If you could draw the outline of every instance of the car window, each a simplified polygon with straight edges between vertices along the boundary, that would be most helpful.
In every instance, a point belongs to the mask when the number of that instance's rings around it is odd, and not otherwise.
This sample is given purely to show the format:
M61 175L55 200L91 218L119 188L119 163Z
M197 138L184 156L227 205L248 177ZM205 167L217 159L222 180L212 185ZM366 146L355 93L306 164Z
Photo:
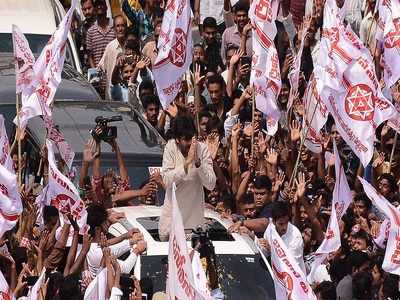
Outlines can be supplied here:
M234 239L230 233L226 229L219 221L211 218L206 218L206 223L208 230L209 239L212 241L234 241ZM155 241L160 241L158 229L159 217L145 217L137 218L136 221L144 227L149 233Z
M50 35L36 34L25 34L32 52L36 57L39 56L42 50L49 40L51 36ZM0 53L13 53L13 49L12 34L10 33L0 33ZM72 58L72 54L69 43L66 52L66 57L65 61L70 64L76 67L74 63Z

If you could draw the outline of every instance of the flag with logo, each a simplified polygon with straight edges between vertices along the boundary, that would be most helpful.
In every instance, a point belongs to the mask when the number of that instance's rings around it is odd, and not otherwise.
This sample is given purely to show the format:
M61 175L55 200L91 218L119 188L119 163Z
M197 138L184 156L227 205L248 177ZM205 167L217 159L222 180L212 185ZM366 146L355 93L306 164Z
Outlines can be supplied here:
M362 178L358 177L363 186L365 192L375 207L385 215L390 221L390 227L389 232L384 259L382 266L383 270L393 274L400 275L400 243L399 245L400 237L400 213L388 200L378 193L372 185Z
M343 166L340 159L336 144L337 143L333 142L335 159L335 171L336 179L333 194L331 213L324 239L316 251L316 256L311 268L308 278L309 282L313 282L313 277L318 266L322 264L329 254L337 250L341 245L339 222L347 210L352 200L352 196L350 188L347 181Z
M192 265L187 247L186 236L184 230L182 218L176 198L176 186L173 182L172 188L168 190L166 197L171 198L172 218L171 227L169 237L168 268L168 277L166 285L166 289L167 299L192 299L197 300L210 299L208 295L203 295L196 287L193 274Z
M19 216L22 212L23 208L18 188L17 177L14 173L7 170L4 166L0 164L0 238L7 231L13 228L16 224Z
M97 275L90 283L87 288L84 295L84 300L106 300L107 280L107 268L103 268Z
M290 253L287 247L277 232L274 225L270 224L266 231L266 237L271 249L271 263L274 276L274 282L276 299L317 299L312 289L308 283L304 274L300 267Z
M19 93L29 90L31 86L34 74L33 71L33 66L35 62L34 56L29 46L29 44L26 38L17 25L12 24L12 31L13 47L15 64L16 86L16 92Z
M0 299L3 300L15 300L15 297L12 290L10 288L8 284L8 283L4 277L3 273L0 270Z
M266 116L267 124L267 131L269 135L274 135L278 128L278 123L280 116L280 111L277 104L277 100L281 87L281 81L278 54L274 44L274 39L277 32L271 2L271 0L254 0L251 5L249 12L249 16L252 24L252 45L253 51L251 72L250 79L250 83L254 88L256 104L256 108Z
M321 99L316 87L317 81L313 72L309 81L303 98L305 113L303 128L307 128L306 133L304 144L309 150L315 153L320 153L322 150L321 143L322 145L322 137L320 131L325 124L328 118L328 111L326 106Z
M33 90L32 94L22 96L22 105L19 117L20 117L20 127L24 128L30 118L40 115L47 115L51 116L51 108L57 88L61 80L61 75L65 59L67 43L67 39L74 11L77 4L77 0L73 0L70 8L44 48L34 65L33 68L34 77L31 83ZM18 124L17 120L13 121Z
M12 158L10 152L9 142L5 126L5 122L4 118L2 114L0 114L0 165L2 165L8 170L11 172L14 172L13 167L13 163Z
M322 99L335 120L338 132L365 166L369 163L373 155L375 132L376 128L383 122L393 117L396 113L394 106L383 95L375 71L372 56L348 25L346 29L338 16L338 10L335 0L327 0L324 10L324 25L318 62L315 70L318 80L317 87Z
M186 0L177 1L173 0L168 0L164 12L160 35L158 41L158 54L152 70L161 104L165 108L175 99L181 87L182 77L188 69L192 61L192 47L191 13L190 2Z
M48 154L49 174L48 187L44 196L44 200L40 201L43 203L54 206L63 214L71 214L76 220L80 228L80 232L84 233L86 229L86 225L87 213L85 205L79 195L79 193L75 186L62 172L58 170L57 166L52 142L47 138L46 143ZM64 218L59 218L62 223Z

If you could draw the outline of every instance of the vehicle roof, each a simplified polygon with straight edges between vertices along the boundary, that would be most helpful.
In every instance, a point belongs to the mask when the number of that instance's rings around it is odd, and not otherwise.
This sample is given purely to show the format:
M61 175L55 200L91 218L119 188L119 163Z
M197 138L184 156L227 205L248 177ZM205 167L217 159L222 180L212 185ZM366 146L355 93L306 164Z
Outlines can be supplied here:
M91 84L71 66L65 63L62 73L62 80L55 94L55 99L64 100L98 101L102 99ZM16 102L15 83L15 73L13 57L9 54L1 53L0 58L0 103Z
M116 211L125 213L126 218L130 224L126 224L116 223L111 226L109 232L115 236L119 236L127 231L126 227L130 225L139 229L147 243L147 255L168 255L168 242L164 242L156 241L151 235L148 230L158 228L151 228L155 223L146 225L147 229L137 221L137 218L154 217L159 217L161 214L162 207L150 206L131 206L129 207L112 208L116 210ZM213 241L216 254L234 254L255 255L255 248L252 247L252 241L247 237L234 233L230 235L235 239L232 241ZM227 230L232 223L227 219L222 219L216 212L206 209L205 212L205 217L218 221ZM189 241L187 245L191 245Z
M50 0L0 0L0 32L11 32L11 25L15 24L19 26L22 32L34 34L52 34L56 28L56 23L54 15L54 11Z

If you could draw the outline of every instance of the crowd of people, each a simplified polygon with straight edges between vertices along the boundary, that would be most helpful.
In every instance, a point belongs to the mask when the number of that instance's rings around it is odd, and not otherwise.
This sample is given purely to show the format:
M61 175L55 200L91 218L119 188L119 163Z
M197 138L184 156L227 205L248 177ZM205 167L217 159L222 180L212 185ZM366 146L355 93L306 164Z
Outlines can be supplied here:
M1 241L0 266L14 296L19 299L28 294L29 277L40 275L44 267L49 275L38 295L40 299L82 299L86 288L104 267L107 271L108 284L105 297L112 299L142 299L142 292L154 299L163 299L161 294L153 295L146 285L132 277L133 287L128 295L121 287L122 277L132 273L137 257L146 251L146 244L141 233L134 229L116 238L109 238L108 231L110 225L125 217L112 209L119 206L156 205L155 193L177 183L176 195L185 229L194 229L204 224L204 209L210 209L231 221L230 232L257 238L260 247L267 255L271 247L264 235L271 222L304 273L309 275L316 251L324 239L332 210L332 201L335 179L334 142L337 148L354 199L339 221L341 245L315 273L310 283L318 299L326 300L375 299L400 299L398 275L384 271L382 266L386 248L386 241L377 241L386 224L384 216L371 202L357 177L366 179L394 206L400 206L399 190L400 160L397 133L385 122L376 129L374 156L370 164L365 168L338 132L334 119L330 116L322 130L319 153L315 153L304 146L305 91L311 79L322 33L324 0L279 0L279 12L276 22L277 34L274 42L278 55L282 85L277 102L281 114L278 130L274 136L267 135L266 117L254 107L254 90L250 83L252 59L252 27L249 21L250 0L194 0L191 4L193 12L193 30L199 30L200 36L194 41L192 63L184 76L177 98L167 107L163 109L157 94L152 68L157 57L157 46L166 3L160 0L130 0L112 1L110 6L103 0L81 0L81 15L76 14L71 29L84 71L96 69L101 78L95 87L104 100L126 102L142 114L166 141L161 172L156 172L140 187L132 187L117 138L109 142L116 156L118 168L101 174L101 141L91 138L85 146L77 185L86 206L89 230L80 241L79 227L73 217L65 215L61 224L57 207L47 206L39 213L34 200L46 185L48 174L47 154L44 148L42 155L43 163L37 173L44 177L40 184L22 187L21 197L24 209L15 228L5 233ZM376 74L381 74L379 43L375 39L378 23L376 0L349 0L344 21L360 38L375 60ZM300 46L303 29L307 31L301 61L299 86L297 91L292 90L288 75L294 66L295 55ZM160 220L160 237L168 240L168 203L164 203L164 213ZM400 82L392 90L393 100L400 103ZM13 151L15 170L19 171L17 153ZM128 252L129 256L122 261L117 258ZM336 0L338 7L344 6L342 0ZM287 108L288 100L293 101L292 108ZM73 230L72 242L67 239Z

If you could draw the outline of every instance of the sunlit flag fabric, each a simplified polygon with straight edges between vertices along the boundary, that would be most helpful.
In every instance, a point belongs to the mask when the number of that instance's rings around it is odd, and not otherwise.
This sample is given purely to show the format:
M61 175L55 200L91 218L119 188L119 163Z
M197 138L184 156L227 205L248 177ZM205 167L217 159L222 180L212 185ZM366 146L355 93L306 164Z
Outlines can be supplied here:
M185 232L184 230L182 218L175 195L176 186L173 182L172 188L167 190L167 195L165 196L171 198L172 216L171 228L169 238L168 267L168 275L166 287L167 299L185 299L198 300L211 299L209 295L204 295L199 291L196 288L193 275L192 264L188 252Z
M390 221L390 227L389 232L384 259L382 266L383 270L393 274L400 275L400 246L399 242L400 238L400 213L388 200L378 193L372 185L362 178L358 177L363 186L365 192L376 208L386 216Z
M17 177L14 173L7 170L4 166L0 165L0 238L7 231L13 228L16 224L19 216L22 212L23 208L18 188Z
M191 12L189 0L168 0L165 9L158 44L158 54L152 70L161 104L165 108L174 100L181 87L182 77L189 68L192 61L192 47Z
M274 282L276 299L317 299L306 279L305 275L298 264L289 251L282 239L277 232L274 225L270 224L266 231L266 237L271 249L271 263L274 276Z
M87 288L84 295L84 300L106 300L107 280L107 268L103 268L97 275L90 283Z
M32 85L34 88L34 92L26 99L23 94L22 101L22 107L20 113L20 127L25 127L29 119L35 116L42 115L52 115L51 108L57 88L61 80L61 75L65 59L67 43L67 39L74 11L77 4L77 0L73 0L70 8L64 17L57 29L51 37L47 44L43 49L33 67L34 75Z
M369 51L349 27L345 27L339 16L339 11L334 0L327 0L324 9L324 22L318 61L314 71L318 80L317 89L322 99L335 120L337 129L341 136L359 158L364 166L368 165L373 155L375 130L381 123L393 117L396 113L394 106L383 95L376 75L372 58Z
M324 239L318 248L315 253L315 259L312 265L310 273L308 277L308 282L313 282L314 273L319 265L324 262L328 255L338 249L341 245L339 222L347 210L352 200L352 194L348 184L345 172L339 156L339 153L335 142L333 142L335 159L335 171L336 179L333 194L331 215L328 224Z
M15 300L15 298L2 272L0 270L0 299L3 300Z
M271 0L254 0L251 5L249 12L249 16L252 24L252 47L253 51L250 83L254 88L256 104L256 108L265 114L267 123L267 131L269 135L274 135L278 128L278 123L280 116L280 111L277 104L277 98L280 92L281 86L281 80L278 54L275 48L274 41L277 31L272 9Z
M3 115L0 114L0 165L2 165L8 170L11 172L14 172L13 167L13 163L12 158L10 154L10 150L8 137L7 134Z
M45 282L46 278L46 270L44 267L39 277L34 285L29 292L27 297L28 299L29 300L35 300L42 299L42 297L40 295L41 289Z

